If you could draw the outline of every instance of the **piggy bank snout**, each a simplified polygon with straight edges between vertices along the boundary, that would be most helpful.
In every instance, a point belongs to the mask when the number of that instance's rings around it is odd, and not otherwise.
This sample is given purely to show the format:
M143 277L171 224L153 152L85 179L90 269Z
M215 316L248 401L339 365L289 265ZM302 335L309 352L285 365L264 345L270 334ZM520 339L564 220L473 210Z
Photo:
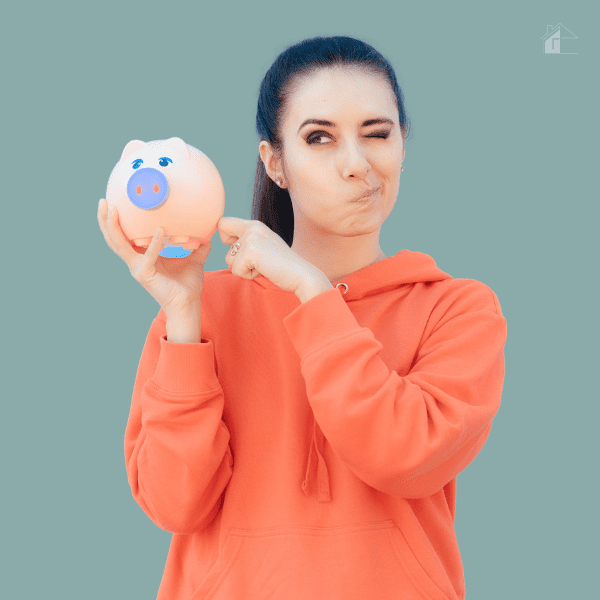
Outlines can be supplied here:
M129 179L127 185L127 196L134 205L141 209L150 209L155 208L164 202L168 196L169 188L168 182L164 174L159 170L152 168L143 168L135 171Z

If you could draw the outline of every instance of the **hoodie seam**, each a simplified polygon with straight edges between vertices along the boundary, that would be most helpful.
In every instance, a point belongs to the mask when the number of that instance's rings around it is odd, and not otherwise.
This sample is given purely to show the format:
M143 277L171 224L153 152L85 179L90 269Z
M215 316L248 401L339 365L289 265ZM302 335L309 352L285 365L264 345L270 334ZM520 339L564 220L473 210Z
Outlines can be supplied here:
M215 386L211 388L207 389L201 389L189 391L174 391L163 388L157 384L155 382L151 377L149 383L154 387L166 396L172 396L179 397L188 395L189 396L196 396L200 393L201 394L206 394L213 393L221 388L220 382Z

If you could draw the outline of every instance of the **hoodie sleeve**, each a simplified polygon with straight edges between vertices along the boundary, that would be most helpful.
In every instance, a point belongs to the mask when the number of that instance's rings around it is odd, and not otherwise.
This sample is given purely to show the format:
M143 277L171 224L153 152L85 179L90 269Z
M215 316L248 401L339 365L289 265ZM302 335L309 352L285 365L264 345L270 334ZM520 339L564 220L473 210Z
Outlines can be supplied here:
M411 371L404 377L389 368L378 355L383 346L368 328L361 327L337 289L327 290L304 303L284 319L284 324L299 355L309 401L316 419L326 438L336 453L360 479L372 487L385 493L406 498L422 498L436 493L468 466L483 446L490 432L493 418L499 409L504 377L504 347L508 328L495 295L486 284L474 281L454 292L443 314L431 317L426 329L430 331L417 350Z
M213 520L221 506L222 494L232 475L233 458L229 444L230 434L223 420L224 395L216 374L213 342L202 338L201 343L172 343L166 339L166 317L161 317L162 309L151 325L142 353L135 381L131 406L124 439L125 457L128 480L135 500L157 526L172 533L191 534L204 528Z

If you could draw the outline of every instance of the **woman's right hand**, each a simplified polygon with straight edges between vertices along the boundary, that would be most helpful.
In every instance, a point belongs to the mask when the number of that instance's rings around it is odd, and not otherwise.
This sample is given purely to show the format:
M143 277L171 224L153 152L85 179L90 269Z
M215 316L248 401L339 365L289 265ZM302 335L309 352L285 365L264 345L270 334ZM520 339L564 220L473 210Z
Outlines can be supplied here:
M157 228L148 249L132 246L123 233L118 220L118 210L114 206L112 214L108 214L108 202L101 198L98 208L98 219L101 230L108 245L128 266L131 274L152 296L159 304L167 316L187 312L191 306L200 306L200 298L204 283L204 265L211 248L210 239L184 258L173 258L158 256L163 248L164 229Z

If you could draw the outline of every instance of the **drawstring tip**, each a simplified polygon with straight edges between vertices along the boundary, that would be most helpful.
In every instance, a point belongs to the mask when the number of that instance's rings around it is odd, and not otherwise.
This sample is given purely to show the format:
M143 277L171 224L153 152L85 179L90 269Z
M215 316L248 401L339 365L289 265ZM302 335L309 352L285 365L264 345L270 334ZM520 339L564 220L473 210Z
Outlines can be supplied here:
M318 502L331 502L331 497L329 487L327 482L320 484L317 495ZM305 479L302 484L302 489L304 493L309 498L311 494L310 485L308 479Z
M331 500L329 482L329 476L328 471L325 465L323 458L319 455L319 465L317 473L318 489L318 498L317 498L319 502L330 502Z
M301 486L304 493L307 497L311 495L311 486L309 482L316 479L317 487L317 500L320 502L330 502L331 500L329 485L329 474L323 457L317 445L317 437L323 439L323 435L317 425L316 421L313 417L313 434L310 447L306 473L305 478ZM316 454L316 474L313 462L313 447Z
M309 487L307 480L305 480L304 482L303 480L302 487L301 485L303 491L306 496L310 496L310 492Z
M330 490L319 490L317 498L318 502L329 502L331 501L331 497L329 491Z

